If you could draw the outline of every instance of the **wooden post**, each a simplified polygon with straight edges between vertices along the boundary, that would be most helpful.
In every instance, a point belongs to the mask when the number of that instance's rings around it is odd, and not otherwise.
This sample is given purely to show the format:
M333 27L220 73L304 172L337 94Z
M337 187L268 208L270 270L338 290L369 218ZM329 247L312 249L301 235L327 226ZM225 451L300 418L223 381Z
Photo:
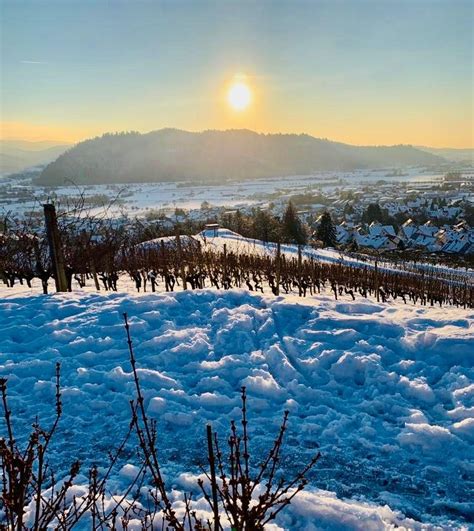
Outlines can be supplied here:
M299 296L302 296L302 289L301 284L302 280L301 276L302 262L302 253L301 246L299 243L298 248L298 282L299 292Z
M378 264L377 259L376 257L375 264L375 285L376 297L378 303L380 300L379 285L378 268Z
M162 266L163 268L162 272L165 279L165 287L167 293L169 290L169 283L168 270L166 257L164 241L162 239L160 243L160 248L161 256L163 264Z
M91 241L91 236L86 233L86 231L83 231L82 235L87 249L87 253L88 261L90 269L93 279L96 290L100 292L100 285L95 264L94 255L93 257ZM84 284L85 286L85 281Z
M227 244L224 244L223 247L223 277L224 283L226 283L227 271Z
M280 292L279 291L280 282L281 278L281 246L280 242L277 243L276 264L276 280L275 278L276 287L275 294L278 296Z
M467 278L464 283L464 309L466 309L467 305Z
M179 231L177 231L176 238L178 257L179 262L180 266L180 275L182 280L183 286L183 290L187 290L187 285L185 271L184 265L182 257L182 253L181 242L180 238Z
M161 257L163 264L163 270L166 274L167 272L166 257L164 241L162 240L161 239L160 245L160 249Z
M60 236L58 228L55 206L52 204L43 204L44 211L46 230L50 252L51 261L53 266L54 275L57 292L68 292L68 287L67 280L65 272L64 259L61 244Z
M212 427L208 423L207 428L208 456L210 468L212 500L212 508L214 516L214 531L219 531L220 527L220 521L218 507L217 482L216 477L216 467L213 447L212 432Z
M95 266L95 263L93 258L91 258L90 262L90 266L94 282L96 290L99 291L100 291L100 286L98 278L97 273Z

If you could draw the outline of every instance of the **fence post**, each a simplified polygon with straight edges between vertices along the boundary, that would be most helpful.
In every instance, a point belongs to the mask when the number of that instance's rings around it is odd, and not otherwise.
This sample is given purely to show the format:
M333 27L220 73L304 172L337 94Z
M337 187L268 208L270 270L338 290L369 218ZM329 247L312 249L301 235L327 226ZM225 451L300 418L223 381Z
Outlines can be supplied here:
M210 471L211 486L212 500L212 509L214 516L214 531L217 531L221 528L218 508L217 479L216 478L216 468L213 445L212 434L212 428L210 424L207 424L208 459L209 459Z
M96 271L95 263L93 258L91 258L90 263L91 272L93 277L94 284L97 291L100 291L100 286L97 274L97 269Z
M275 294L278 296L280 292L279 291L280 282L281 278L281 246L280 242L277 242L276 264L276 287Z
M160 242L160 250L162 262L162 267L163 275L165 279L165 287L167 293L169 290L169 282L168 271L167 262L166 258L164 241L162 239Z
M95 289L100 292L100 287L99 280L97 277L97 270L95 266L95 263L93 255L92 257L91 243L89 238L86 243L87 247L87 254L89 258L89 266L91 269L92 277L94 280ZM88 238L87 235L84 237Z
M380 301L379 286L378 267L378 263L376 258L375 263L375 283L376 299L378 303Z
M57 292L68 292L68 286L65 272L64 259L61 244L60 236L57 223L57 219L55 207L53 204L43 204L44 211L46 230L52 264Z
M227 274L227 244L224 243L223 248L223 273L224 279L226 278Z
M298 282L299 292L299 296L302 296L302 289L301 285L302 279L301 275L302 263L302 251L300 243L298 246Z
M166 272L167 272L166 262L166 258L164 241L162 239L160 242L160 249L161 257L163 264L163 271Z
M177 231L176 238L178 256L178 260L180 265L180 275L182 280L183 286L183 290L187 290L187 284L184 265L182 257L182 250L180 236L179 231Z

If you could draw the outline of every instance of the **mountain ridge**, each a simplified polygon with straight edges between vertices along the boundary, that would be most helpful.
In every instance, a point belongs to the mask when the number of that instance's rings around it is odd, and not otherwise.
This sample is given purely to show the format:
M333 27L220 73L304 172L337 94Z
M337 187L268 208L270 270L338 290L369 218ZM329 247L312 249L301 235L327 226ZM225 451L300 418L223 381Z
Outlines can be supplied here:
M53 161L68 148L70 144L45 141L33 142L18 140L0 140L0 175L17 172L34 166L46 164Z
M426 146L418 146L417 144L416 148L421 150L435 155L440 156L448 160L455 162L464 162L474 164L474 148L434 148Z
M109 133L78 143L45 167L37 181L39 185L59 185L68 180L78 184L177 181L183 180L218 181L225 179L248 179L310 173L326 170L345 170L439 164L445 159L408 145L384 146L356 146L313 137L307 134L277 133L279 134L259 133L245 129L217 130L194 132L171 128L166 128L142 134L137 132Z

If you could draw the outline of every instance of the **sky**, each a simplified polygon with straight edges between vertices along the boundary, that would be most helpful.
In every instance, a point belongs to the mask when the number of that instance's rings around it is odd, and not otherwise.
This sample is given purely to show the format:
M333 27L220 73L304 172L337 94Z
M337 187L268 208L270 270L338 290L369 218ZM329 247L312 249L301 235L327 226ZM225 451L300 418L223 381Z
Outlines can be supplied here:
M361 145L411 144L438 147L474 147L473 96L474 1L468 0L262 0L222 1L191 0L147 1L137 0L1 0L1 138L74 142L110 131L136 130L146 132L169 126L189 130L248 128L260 132L307 133L317 137ZM226 94L237 80L243 80L251 92L251 103L239 111L230 106Z

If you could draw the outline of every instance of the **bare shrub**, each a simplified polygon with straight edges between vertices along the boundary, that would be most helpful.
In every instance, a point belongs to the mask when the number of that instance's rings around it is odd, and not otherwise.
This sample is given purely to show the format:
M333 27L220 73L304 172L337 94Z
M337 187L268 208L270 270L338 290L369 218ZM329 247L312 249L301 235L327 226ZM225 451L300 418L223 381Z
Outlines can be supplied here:
M206 426L208 467L200 467L207 480L197 479L195 491L200 492L208 505L213 518L203 521L195 507L191 494L184 494L184 507L178 515L164 480L158 454L158 441L157 422L147 417L127 317L124 313L129 355L137 395L131 402L131 418L128 430L118 448L109 453L107 466L101 477L95 465L88 470L89 483L85 485L80 483L81 463L76 460L71 463L64 477L60 480L50 463L51 445L62 416L60 377L60 365L56 364L54 417L50 429L43 428L36 420L23 448L17 442L7 396L7 379L0 379L0 390L6 434L0 441L0 467L2 487L0 501L0 529L9 531L57 529L70 530L80 523L82 527L86 524L93 530L116 529L128 529L131 521L138 521L142 530L171 529L175 530L216 531L228 528L239 531L249 530L258 531L277 516L307 484L307 476L321 454L315 455L304 469L289 480L279 466L288 416L286 411L276 438L268 454L258 466L253 462L249 442L247 412L247 397L245 387L241 389L242 408L241 431L233 421L227 441L228 453L222 452L217 433L213 433L211 424ZM108 492L108 481L133 434L137 437L138 443L134 453L141 459L137 470L120 495L111 496Z
M239 433L236 423L232 420L228 443L229 451L227 456L221 449L217 433L213 432L210 424L206 428L209 471L201 467L209 485L205 485L203 479L198 479L198 485L213 514L213 519L205 522L201 521L193 509L191 497L186 497L186 508L183 520L179 521L169 499L158 459L157 442L157 424L147 416L144 405L127 315L125 312L124 319L131 366L137 394L136 402L132 402L132 409L135 413L133 421L144 460L144 464L151 476L155 490L153 497L161 508L171 528L180 530L188 527L197 531L202 529L215 530L224 529L223 524L225 520L230 524L232 530L239 531L249 530L256 531L263 530L265 525L277 516L307 484L307 475L314 467L320 456L319 452L314 456L304 469L288 480L280 468L280 457L289 413L286 411L277 436L268 454L257 468L253 471L248 432L246 387L241 388L242 411L241 422L242 433Z

